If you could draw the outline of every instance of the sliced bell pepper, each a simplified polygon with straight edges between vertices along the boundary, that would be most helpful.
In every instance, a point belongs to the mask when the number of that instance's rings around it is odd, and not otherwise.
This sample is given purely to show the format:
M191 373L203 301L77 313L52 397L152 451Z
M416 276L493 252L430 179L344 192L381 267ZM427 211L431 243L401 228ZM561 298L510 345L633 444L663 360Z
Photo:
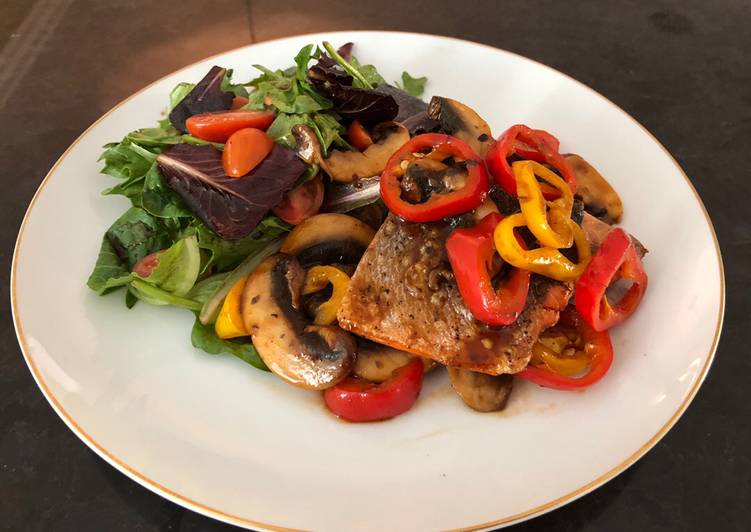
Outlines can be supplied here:
M334 414L343 419L354 422L364 422L375 421L392 418L406 412L414 405L422 388L424 365L421 359L415 358L406 365L393 371L391 377L384 382L379 384L359 378L351 377L324 391L324 400L326 405Z
M573 195L569 186L553 172L537 162L531 161L518 161L513 163L512 168L516 181L518 195L522 212L529 228L541 245L558 249L571 247L573 240L573 223L570 219L573 205ZM554 200L546 202L537 177L541 178L560 193L560 197Z
M648 284L648 277L630 236L623 229L617 228L610 231L575 287L575 298L576 308L587 323L596 331L604 331L624 321L634 312L642 300ZM615 279L623 279L632 282L631 286L615 305L611 305L605 291Z
M569 343L563 345L560 353L546 346L533 348L533 357L527 368L515 375L542 386L563 390L580 390L588 387L601 380L611 367L613 359L613 349L609 334L604 331L599 332L592 329L571 304L562 312L558 323L553 329L549 329L546 334L563 334L569 339ZM576 369L586 372L580 376L574 376ZM539 352L547 352L544 356L539 356ZM570 355L565 352L574 351ZM582 364L582 358L586 363Z
M489 325L502 326L513 324L524 309L528 294L531 272L514 267L500 289L496 290L493 285L489 270L495 251L493 243L493 230L504 217L496 212L486 215L475 227L454 230L446 241L446 249L459 290L465 303L476 319Z
M517 267L561 281L571 281L577 279L585 270L591 258L590 246L584 233L579 225L571 221L574 242L578 256L578 262L574 263L565 257L558 249L547 247L526 250L519 244L514 229L527 225L524 215L519 213L505 218L499 223L494 232L494 241L497 251L505 261Z
M314 322L317 325L329 325L336 321L337 312L346 293L350 279L348 275L339 269L332 266L314 266L308 270L302 292L303 295L308 295L323 289L329 284L334 288L331 297L317 308L315 315Z
M391 212L409 221L416 222L429 222L471 211L482 202L488 190L488 177L482 160L466 143L450 135L430 133L416 136L394 153L387 163L380 180L380 188L382 199ZM455 171L451 176L447 171L442 179L429 184L424 183L419 186L419 199L411 201L405 197L404 183L411 165L418 165L414 168L424 167L433 172L439 167L450 168L441 162L451 158Z
M249 335L245 327L240 308L240 303L246 282L246 277L242 277L230 290L225 299L215 323L215 331L218 337L222 339L227 339L245 336Z
M524 125L514 125L504 132L491 147L486 156L486 162L489 170L497 183L513 196L517 196L516 182L508 158L516 154L539 162L544 162L551 165L560 173L564 180L570 187L572 194L576 192L576 178L572 167L568 160L559 153L559 141L549 133L539 130L534 130ZM542 187L546 198L557 198L557 192L549 188ZM517 151L520 146L521 150Z

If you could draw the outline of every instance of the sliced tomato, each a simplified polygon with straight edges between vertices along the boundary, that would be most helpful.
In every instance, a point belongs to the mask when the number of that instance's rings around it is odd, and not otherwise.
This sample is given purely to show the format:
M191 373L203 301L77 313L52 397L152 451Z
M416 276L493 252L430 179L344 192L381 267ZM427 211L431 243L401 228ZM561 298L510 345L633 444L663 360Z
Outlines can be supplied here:
M316 214L320 209L323 201L324 193L324 187L322 177L319 175L286 193L283 198L281 203L272 209L277 216L286 222L293 225L297 225L308 218Z
M244 128L254 128L264 130L270 126L274 119L274 111L248 110L232 110L218 112L197 114L190 117L186 120L186 125L190 134L205 141L224 143L235 132Z
M143 278L149 277L153 271L159 264L159 257L165 250L160 250L144 257L134 264L132 271Z
M350 125L347 131L347 138L349 143L360 151L365 151L368 147L374 143L372 138L360 121L354 120Z
M271 152L274 143L265 132L254 128L245 128L235 132L227 141L224 148L222 160L225 173L231 177L241 177L247 174L252 170Z
M416 358L408 364L394 371L389 379L382 383L378 384L362 379L351 377L324 391L324 399L327 406L334 414L341 418L349 421L358 422L376 421L395 417L409 410L416 401L421 390L424 370L424 365L421 359Z
M235 96L231 104L230 110L236 110L240 109L245 106L248 102L248 98L241 96Z

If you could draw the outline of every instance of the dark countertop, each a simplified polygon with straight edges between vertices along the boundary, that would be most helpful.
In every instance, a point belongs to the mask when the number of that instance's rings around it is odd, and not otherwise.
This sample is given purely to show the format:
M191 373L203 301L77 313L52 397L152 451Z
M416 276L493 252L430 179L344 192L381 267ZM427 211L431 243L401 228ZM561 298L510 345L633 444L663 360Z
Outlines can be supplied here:
M4 133L0 149L4 193L0 202L0 253L3 275L1 299L9 301L8 275L17 230L27 205L40 181L61 153L89 124L124 97L170 72L209 55L254 42L301 33L353 29L387 29L451 35L514 51L563 71L605 95L645 125L678 160L701 195L714 222L723 251L727 280L727 310L724 330L713 368L695 401L669 434L637 464L603 487L566 507L518 526L516 530L751 530L748 508L751 503L751 406L744 394L751 371L751 297L751 223L744 199L751 197L751 179L746 165L751 148L751 4L746 0L671 0L604 2L555 2L547 0L378 2L234 0L138 2L134 0L5 0L0 8L0 120ZM2 307L2 349L0 379L0 528L11 530L228 530L232 528L174 505L136 484L100 459L69 431L41 395L21 357L7 304Z

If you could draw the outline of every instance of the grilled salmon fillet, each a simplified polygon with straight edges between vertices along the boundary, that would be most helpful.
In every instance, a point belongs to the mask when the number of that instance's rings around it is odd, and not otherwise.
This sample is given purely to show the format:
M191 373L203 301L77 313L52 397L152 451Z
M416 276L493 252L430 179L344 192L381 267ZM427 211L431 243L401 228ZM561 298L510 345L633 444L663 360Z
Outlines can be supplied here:
M475 320L464 303L456 285L445 251L445 242L451 227L444 223L419 224L404 222L390 214L358 264L338 313L339 326L360 336L449 365L492 375L519 372L526 367L531 356L531 348L541 332L557 323L559 312L565 308L572 293L573 284L554 281L537 275L532 276L527 306L514 325L503 327L488 327Z

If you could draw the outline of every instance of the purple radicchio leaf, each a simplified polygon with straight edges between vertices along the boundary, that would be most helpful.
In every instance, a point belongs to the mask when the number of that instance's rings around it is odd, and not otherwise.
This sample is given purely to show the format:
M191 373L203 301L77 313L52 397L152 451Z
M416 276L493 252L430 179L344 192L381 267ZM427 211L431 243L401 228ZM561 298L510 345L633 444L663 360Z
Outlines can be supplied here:
M308 72L308 80L318 91L334 103L334 110L343 117L352 120L356 119L367 125L374 125L378 123L392 120L398 113L398 105L392 96L388 94L381 94L374 91L352 86L353 80L352 76L346 72L330 57L326 54L322 54L318 62L311 67ZM351 43L346 43L338 52L347 60L351 54Z
M377 93L392 95L398 106L398 113L393 120L405 126L409 131L412 136L424 133L437 131L440 125L437 121L429 117L427 113L428 108L428 104L419 98L415 97L400 89L389 85L380 85L374 89Z
M169 119L173 126L183 133L187 133L186 120L193 115L202 113L226 110L230 108L234 95L233 93L221 90L221 85L227 69L217 66L213 66L203 79L181 100L169 114Z
M275 143L271 153L250 173L240 178L233 178L226 175L222 163L222 152L209 145L198 145L178 144L168 149L157 157L157 163L167 185L176 192L199 218L220 237L226 240L236 240L249 234L271 208L279 204L284 194L290 190L305 170L306 166L293 151Z

